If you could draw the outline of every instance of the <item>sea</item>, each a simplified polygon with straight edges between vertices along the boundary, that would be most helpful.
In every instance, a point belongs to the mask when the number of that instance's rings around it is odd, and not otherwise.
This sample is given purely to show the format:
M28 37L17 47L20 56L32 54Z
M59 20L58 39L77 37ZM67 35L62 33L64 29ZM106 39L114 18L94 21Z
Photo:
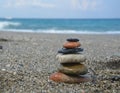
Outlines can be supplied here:
M30 18L0 18L0 31L9 31L20 32L24 32L41 33L57 33L61 34L59 33L70 34L68 33L77 34L120 34L120 19L38 19L32 18L34 19Z

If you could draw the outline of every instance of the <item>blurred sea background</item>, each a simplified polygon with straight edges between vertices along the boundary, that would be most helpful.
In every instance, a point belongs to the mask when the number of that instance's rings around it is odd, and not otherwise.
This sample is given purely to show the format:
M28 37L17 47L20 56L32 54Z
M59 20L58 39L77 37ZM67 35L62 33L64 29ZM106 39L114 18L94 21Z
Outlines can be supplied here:
M0 18L0 31L7 31L22 32L26 32L49 33L65 33L63 34L67 33L82 34L120 34L120 19L28 19L22 18L24 19L20 18L22 19L16 18Z

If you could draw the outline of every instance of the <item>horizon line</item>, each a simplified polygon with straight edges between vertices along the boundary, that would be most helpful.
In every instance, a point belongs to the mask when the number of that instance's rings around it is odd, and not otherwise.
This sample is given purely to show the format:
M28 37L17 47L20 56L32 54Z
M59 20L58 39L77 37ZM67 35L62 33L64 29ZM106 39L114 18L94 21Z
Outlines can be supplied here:
M120 19L120 18L36 18L32 17L34 18L30 17L9 17L11 18L7 17L0 17L0 19Z

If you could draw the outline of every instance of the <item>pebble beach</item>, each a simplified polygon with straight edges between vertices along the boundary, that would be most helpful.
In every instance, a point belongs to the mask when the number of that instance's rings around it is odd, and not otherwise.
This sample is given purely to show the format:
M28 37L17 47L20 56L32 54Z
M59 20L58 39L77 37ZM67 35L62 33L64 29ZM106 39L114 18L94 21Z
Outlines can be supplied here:
M120 34L93 34L95 35L89 34L58 34L36 33L14 32L4 32L0 31L0 46L2 46L0 49L0 93L120 93ZM57 83L53 81L49 80L49 76L53 73L56 72L58 67L59 67L59 63L56 59L57 51L61 48L63 43L67 38L79 38L81 43L81 47L85 49L83 53L86 57L87 59L85 63L86 65L89 69L92 74L93 78L93 80L89 82L77 84Z

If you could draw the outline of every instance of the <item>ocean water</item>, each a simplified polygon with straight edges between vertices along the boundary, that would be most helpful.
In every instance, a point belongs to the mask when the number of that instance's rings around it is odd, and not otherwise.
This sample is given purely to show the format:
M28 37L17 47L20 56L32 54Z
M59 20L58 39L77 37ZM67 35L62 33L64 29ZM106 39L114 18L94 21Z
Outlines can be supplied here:
M0 18L0 31L9 31L22 32L26 32L49 33L67 33L82 34L80 33L85 34L120 34L120 19L19 19Z

